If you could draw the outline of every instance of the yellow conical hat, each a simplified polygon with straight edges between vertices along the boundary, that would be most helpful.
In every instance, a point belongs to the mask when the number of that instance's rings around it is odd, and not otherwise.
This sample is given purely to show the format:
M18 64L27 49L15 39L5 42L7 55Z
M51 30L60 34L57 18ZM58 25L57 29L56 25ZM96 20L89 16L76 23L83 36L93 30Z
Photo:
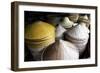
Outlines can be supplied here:
M41 40L43 39L37 40L27 40L26 38L25 42L28 43L29 43L33 44L31 43L38 44L51 40L49 39L55 39L55 35L53 33L51 37L47 36L50 38L45 39Z
M51 25L45 22L39 21L37 22L36 22L32 24L26 26L25 29L25 39L32 39L32 40L36 39L40 39L50 36L53 32L54 34L55 30L54 26Z
M55 42L55 39L53 38L42 42L38 44L39 43L27 43L28 47L34 49L40 48L44 48Z
M42 21L38 21L34 23L26 26L25 29L25 42L29 48L35 48L33 49L38 48L43 48L53 43L54 43L55 39L55 27L50 24L47 23Z

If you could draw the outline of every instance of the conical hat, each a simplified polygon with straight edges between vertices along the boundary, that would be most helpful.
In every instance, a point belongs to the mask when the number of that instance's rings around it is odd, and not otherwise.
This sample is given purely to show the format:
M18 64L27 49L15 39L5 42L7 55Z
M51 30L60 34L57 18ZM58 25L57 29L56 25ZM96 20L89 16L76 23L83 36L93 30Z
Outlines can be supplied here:
M29 48L34 49L36 49L41 48L39 49L44 48L55 42L55 39L50 39L45 41L44 41L40 43L35 44L37 43L25 43L27 44Z
M61 60L63 55L63 51L60 51L63 49L59 48L59 40L56 40L56 42L48 46L43 52L41 56L41 59L44 60Z
M31 42L29 43L34 42L42 42L50 39L55 38L55 34L52 34L52 37L51 35L47 37L39 39L33 39L35 40L29 39L25 39L26 42Z
M74 27L69 29L67 33L67 35L74 39L83 39L83 40L87 38L89 35L88 36L88 31L89 31L87 27L79 24Z
M48 39L40 41L35 41L31 40L33 41L29 40L25 40L27 44L40 44L48 42L47 43L52 39L52 40L56 39L53 37L55 36L51 37Z
M63 59L66 60L72 60L79 59L79 51L77 47L75 45L68 41L60 40L60 44L61 42L60 46L62 47L63 55Z
M68 17L71 21L76 22L77 22L78 18L79 18L79 14L77 13L71 13L71 15L70 13Z
M79 52L76 46L71 43L67 41L61 40L56 41L54 44L53 44L47 47L44 51L41 56L42 60L65 60L74 59L78 59L79 57Z
M79 22L83 22L89 24L90 22L90 21L87 15L83 15L85 16L80 16L79 18Z
M39 21L37 22L36 22L32 24L26 26L25 29L25 39L30 39L34 40L35 39L39 39L50 36L51 35L52 37L52 35L55 31L55 30L54 26L51 25L45 22Z

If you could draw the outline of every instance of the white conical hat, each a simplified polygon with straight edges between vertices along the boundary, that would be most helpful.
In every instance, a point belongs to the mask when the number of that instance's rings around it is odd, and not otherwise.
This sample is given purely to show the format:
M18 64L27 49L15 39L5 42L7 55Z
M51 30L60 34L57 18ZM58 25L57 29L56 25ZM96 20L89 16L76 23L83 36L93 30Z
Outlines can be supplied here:
M88 16L86 15L82 18L88 20Z
M90 24L90 21L87 15L83 15L85 16L80 16L79 18L79 22L83 22L87 24Z
M75 13L70 13L69 16L68 16L71 21L76 22L77 22L78 18L79 18L79 14Z
M81 25L79 24L74 27L69 29L67 33L67 35L68 35L73 38L76 39L83 39L83 40L87 38L88 38L89 34L88 36L89 31L87 27L85 25Z
M73 60L78 59L79 59L79 53L78 49L75 45L68 41L60 40L60 44L61 42L60 46L62 47L63 53L63 59L66 60L70 60L75 59Z

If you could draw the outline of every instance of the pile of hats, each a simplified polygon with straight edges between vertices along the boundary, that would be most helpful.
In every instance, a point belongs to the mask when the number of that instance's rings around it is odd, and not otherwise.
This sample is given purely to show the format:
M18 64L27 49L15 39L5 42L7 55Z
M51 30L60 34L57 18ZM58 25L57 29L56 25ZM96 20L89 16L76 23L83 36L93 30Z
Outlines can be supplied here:
M28 46L28 47L39 51L40 50L51 44L55 42L55 27L45 22L41 21L37 21L37 22L32 23L34 24L26 25L25 30L25 42Z
M71 14L67 17L64 17L63 21L61 21L63 22L59 24L56 30L56 39L57 37L59 41L56 40L56 42L47 47L42 54L42 60L66 60L75 59L79 59L79 55L80 57L84 51L86 47L87 42L88 44L89 35L89 31L88 27L85 26L88 24L89 24L89 20L87 15L81 16L80 14L80 16L77 14ZM64 38L62 37L64 34Z
M31 24L26 25L25 28L25 43L32 53L36 61L37 60L66 60L75 59L79 59L79 56L83 53L88 42L89 36L89 30L88 28L90 23L89 16L80 14L75 13L74 15L74 13L70 13L68 16L64 16L62 21L61 22L59 17L57 17L49 16L47 17L51 19L46 21L48 21L48 23L43 21L37 21Z

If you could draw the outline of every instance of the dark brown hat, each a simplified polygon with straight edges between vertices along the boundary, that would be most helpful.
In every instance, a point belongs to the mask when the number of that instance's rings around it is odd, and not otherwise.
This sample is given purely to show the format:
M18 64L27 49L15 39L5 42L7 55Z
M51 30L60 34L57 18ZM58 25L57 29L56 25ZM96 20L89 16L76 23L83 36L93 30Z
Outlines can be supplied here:
M60 50L62 49L58 47L60 47L59 42L59 40L56 40L56 42L46 48L42 54L41 59L44 60L60 60L62 57L63 53L64 52Z

